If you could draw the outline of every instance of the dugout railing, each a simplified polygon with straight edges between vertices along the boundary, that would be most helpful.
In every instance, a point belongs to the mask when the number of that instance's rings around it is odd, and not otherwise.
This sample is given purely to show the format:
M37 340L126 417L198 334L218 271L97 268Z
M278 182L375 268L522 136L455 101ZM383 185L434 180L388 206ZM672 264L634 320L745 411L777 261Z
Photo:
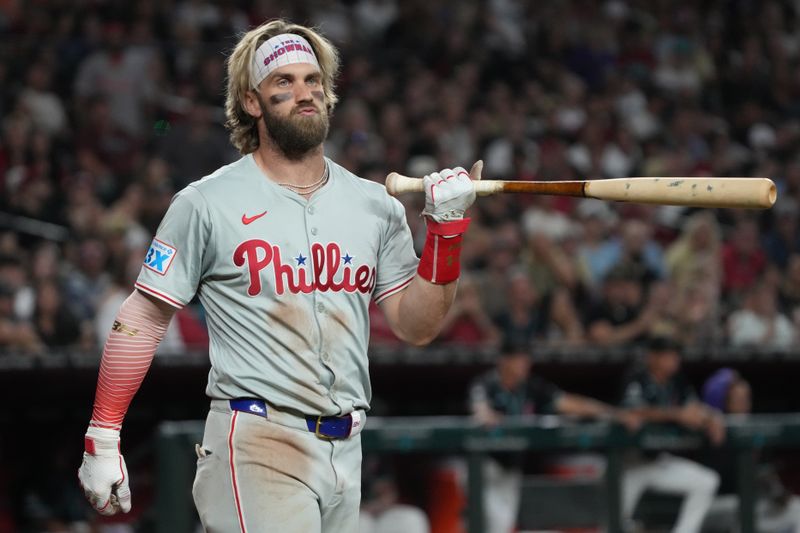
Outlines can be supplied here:
M401 454L419 452L465 455L468 464L467 521L469 533L481 533L483 529L482 488L482 462L487 453L530 451L546 452L595 450L606 456L606 466L603 481L607 511L607 532L622 532L620 512L620 482L625 451L632 448L681 452L699 450L709 445L703 436L668 426L649 426L632 435L622 427L604 422L581 422L553 416L511 418L493 429L480 428L466 417L371 417L362 435L364 453ZM203 421L162 422L157 429L157 492L156 496L157 532L191 531L195 520L191 495L191 484L194 473L194 443L202 440ZM742 533L755 533L754 521L756 456L759 450L776 448L793 449L800 447L800 414L754 415L746 417L728 417L725 449L735 454L740 498L739 519Z

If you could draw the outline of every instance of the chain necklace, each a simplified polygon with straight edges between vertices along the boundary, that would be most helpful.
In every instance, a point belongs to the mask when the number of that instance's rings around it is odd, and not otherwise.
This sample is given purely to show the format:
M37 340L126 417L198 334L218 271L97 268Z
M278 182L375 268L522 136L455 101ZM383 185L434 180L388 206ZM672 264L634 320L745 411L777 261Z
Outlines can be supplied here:
M288 183L284 183L278 182L277 184L288 189L292 190L301 194L311 194L326 184L329 174L327 163L323 174L317 182L307 185L296 185Z

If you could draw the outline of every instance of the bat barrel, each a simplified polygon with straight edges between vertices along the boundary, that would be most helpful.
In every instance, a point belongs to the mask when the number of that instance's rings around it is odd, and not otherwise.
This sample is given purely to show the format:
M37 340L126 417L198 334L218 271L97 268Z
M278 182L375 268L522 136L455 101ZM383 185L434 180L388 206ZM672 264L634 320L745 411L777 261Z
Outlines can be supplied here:
M641 177L588 181L586 185L586 196L606 200L669 205L679 205L716 208L744 208L761 209L771 207L776 200L777 194L775 184L767 178L733 177L675 177L645 178Z

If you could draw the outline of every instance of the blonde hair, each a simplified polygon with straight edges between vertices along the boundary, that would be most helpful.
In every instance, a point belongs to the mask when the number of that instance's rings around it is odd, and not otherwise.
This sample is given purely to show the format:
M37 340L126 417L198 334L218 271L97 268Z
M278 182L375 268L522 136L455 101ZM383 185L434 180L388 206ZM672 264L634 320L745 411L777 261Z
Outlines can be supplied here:
M227 83L225 109L226 121L225 126L230 132L231 143L244 155L254 152L259 146L257 120L245 110L244 103L247 92L251 90L251 66L254 53L262 43L274 36L286 33L300 35L309 42L319 62L325 99L327 104L328 112L332 111L338 99L334 91L334 81L339 69L339 55L335 47L324 37L313 29L280 19L276 19L265 23L243 35L227 60Z

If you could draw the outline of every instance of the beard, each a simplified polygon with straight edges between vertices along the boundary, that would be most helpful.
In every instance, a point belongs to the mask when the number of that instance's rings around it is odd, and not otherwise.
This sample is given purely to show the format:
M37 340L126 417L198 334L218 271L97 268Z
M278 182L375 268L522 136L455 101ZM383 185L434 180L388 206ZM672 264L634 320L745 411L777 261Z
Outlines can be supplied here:
M321 144L327 136L329 129L329 119L326 108L313 104L317 109L318 113L310 116L299 115L294 108L288 117L279 116L269 110L260 96L257 97L262 111L262 116L268 137L272 139L280 151L290 160L298 160L303 158L307 153Z

